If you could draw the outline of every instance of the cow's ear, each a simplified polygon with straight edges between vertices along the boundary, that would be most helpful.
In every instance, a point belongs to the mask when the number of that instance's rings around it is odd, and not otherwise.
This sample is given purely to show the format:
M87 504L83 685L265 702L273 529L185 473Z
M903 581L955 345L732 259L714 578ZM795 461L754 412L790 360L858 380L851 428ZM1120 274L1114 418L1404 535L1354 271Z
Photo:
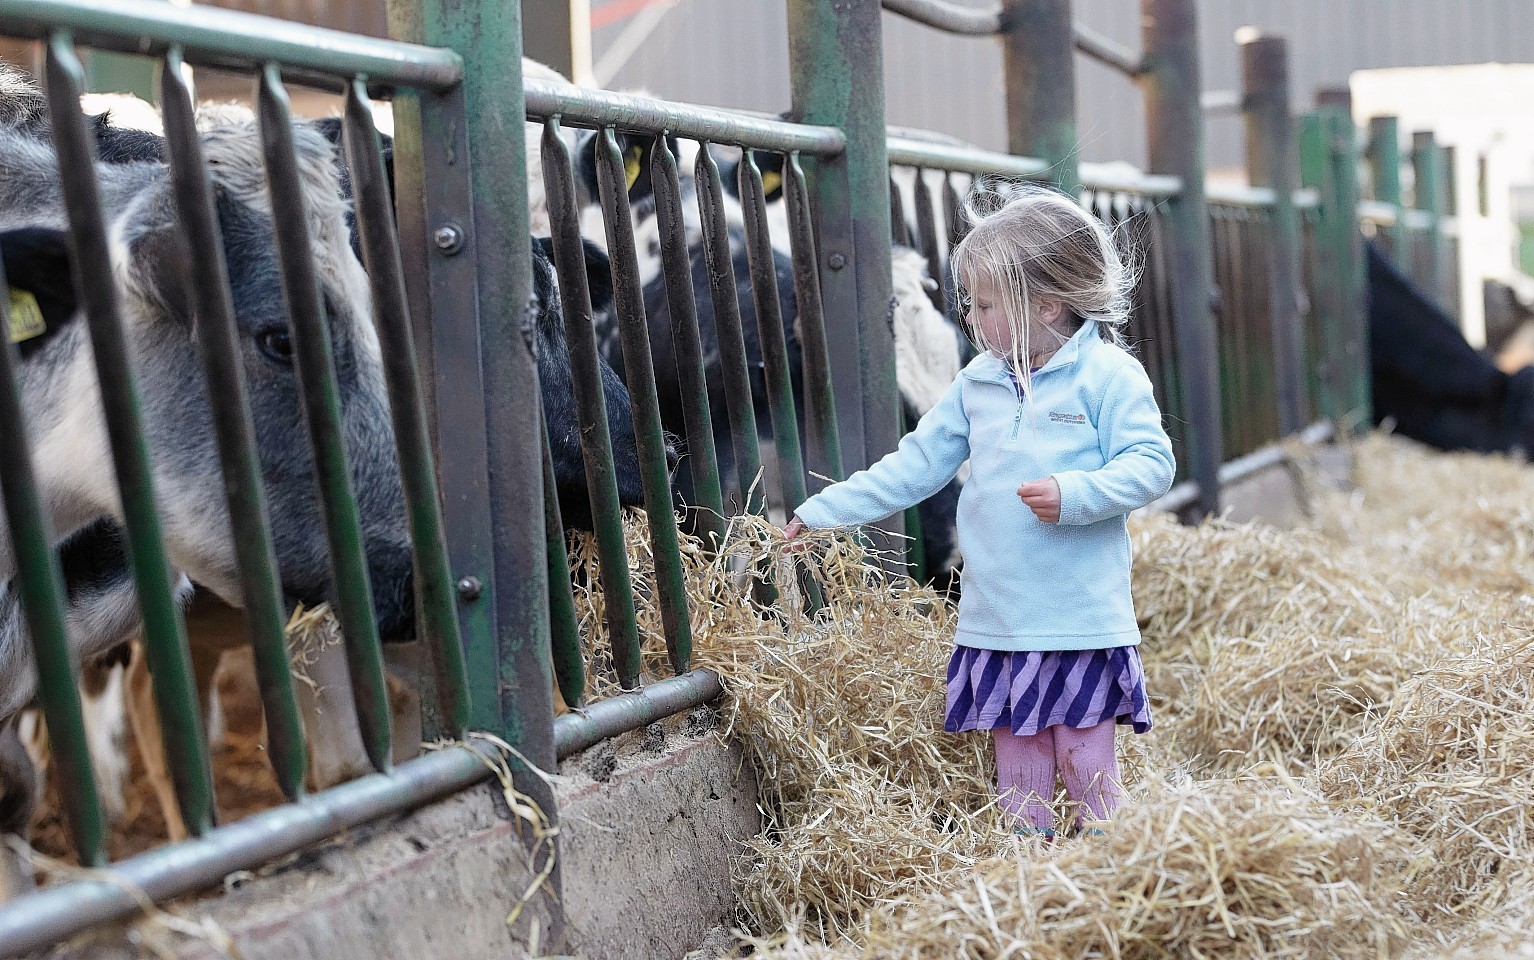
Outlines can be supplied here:
M170 224L140 233L128 241L130 267L128 274L133 291L144 301L161 306L175 318L191 322L190 275L191 254L187 243L180 231Z
M785 158L783 154L756 150L755 158L762 177L765 199L769 204L783 196Z
M43 228L26 228L0 233L0 259L11 295L0 307L4 307L10 339L22 345L23 352L57 330L76 316L79 306L72 273L72 263L67 234L62 231Z

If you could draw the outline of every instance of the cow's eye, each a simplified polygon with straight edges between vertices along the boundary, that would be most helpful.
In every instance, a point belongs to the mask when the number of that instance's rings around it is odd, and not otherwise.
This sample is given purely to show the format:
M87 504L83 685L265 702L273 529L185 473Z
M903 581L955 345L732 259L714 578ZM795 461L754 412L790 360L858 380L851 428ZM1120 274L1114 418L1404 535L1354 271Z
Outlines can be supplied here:
M292 363L293 357L293 346L290 334L287 328L274 328L259 333L256 338L258 347L269 358L279 363L288 364Z

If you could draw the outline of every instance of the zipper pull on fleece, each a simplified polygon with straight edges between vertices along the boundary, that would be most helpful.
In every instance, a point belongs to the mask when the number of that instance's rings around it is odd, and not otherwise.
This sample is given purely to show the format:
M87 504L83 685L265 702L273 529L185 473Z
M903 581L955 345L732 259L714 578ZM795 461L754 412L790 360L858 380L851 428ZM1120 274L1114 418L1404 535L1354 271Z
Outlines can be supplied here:
M1011 433L1011 439L1016 439L1019 431L1020 422L1023 412L1023 399L1019 395Z

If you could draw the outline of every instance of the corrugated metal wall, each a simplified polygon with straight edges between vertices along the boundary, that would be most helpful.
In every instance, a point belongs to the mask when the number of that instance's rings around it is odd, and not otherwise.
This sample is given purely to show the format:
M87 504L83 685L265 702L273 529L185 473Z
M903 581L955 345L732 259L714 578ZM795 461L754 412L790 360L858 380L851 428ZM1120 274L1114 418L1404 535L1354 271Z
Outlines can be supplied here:
M1292 39L1295 103L1308 104L1316 87L1344 85L1353 69L1481 62L1534 62L1534 5L1528 0L1213 0L1200 5L1205 90L1234 89L1239 83L1239 60L1232 34L1243 24L1283 31ZM680 0L611 83L612 88L644 88L661 97L776 112L788 108L786 30L783 0ZM885 55L888 114L891 123L940 130L993 149L1005 146L1000 51L995 41L949 37L885 14ZM1116 73L1077 57L1081 158L1088 161L1125 160L1143 164L1143 116L1139 91ZM1076 0L1078 20L1135 49L1140 44L1137 0ZM1208 155L1212 166L1235 167L1242 163L1241 129L1237 119L1215 118L1209 124ZM623 29L621 23L598 32L593 43L597 59ZM954 0L965 5L989 6L996 0Z

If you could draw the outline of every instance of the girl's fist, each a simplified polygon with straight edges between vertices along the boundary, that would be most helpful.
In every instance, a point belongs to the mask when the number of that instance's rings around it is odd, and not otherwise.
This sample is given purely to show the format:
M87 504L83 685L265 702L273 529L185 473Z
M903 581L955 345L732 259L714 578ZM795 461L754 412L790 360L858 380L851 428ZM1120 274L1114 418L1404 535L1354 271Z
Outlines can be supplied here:
M1019 487L1017 493L1020 498L1033 512L1040 521L1048 523L1058 523L1060 516L1060 490L1057 482L1052 476L1028 482Z

